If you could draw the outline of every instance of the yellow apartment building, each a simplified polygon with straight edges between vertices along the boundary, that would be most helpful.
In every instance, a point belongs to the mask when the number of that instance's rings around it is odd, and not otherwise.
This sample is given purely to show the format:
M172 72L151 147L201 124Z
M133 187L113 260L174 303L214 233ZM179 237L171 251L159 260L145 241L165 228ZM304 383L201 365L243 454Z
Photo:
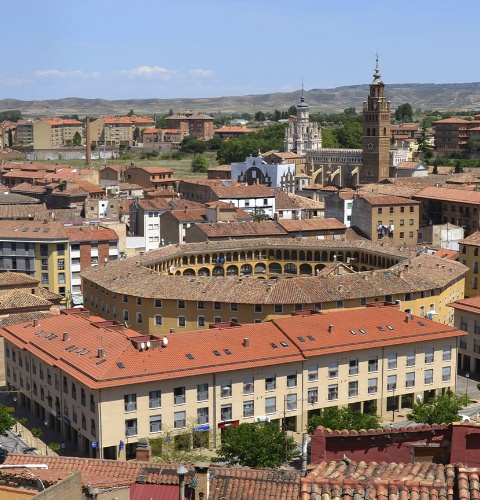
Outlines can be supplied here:
M82 123L80 121L72 119L50 118L44 118L33 123L33 137L34 149L49 149L66 147L67 141L72 141L77 132L83 137Z
M457 338L464 333L452 327L407 314L394 307L368 307L361 310L348 310L325 313L305 312L303 316L279 318L265 323L178 333L161 336L143 335L112 321L101 321L84 310L64 310L59 316L43 319L39 322L7 326L2 332L5 342L7 390L19 391L19 402L89 456L115 459L133 456L139 438L165 436L185 442L185 434L191 446L216 447L225 426L261 420L275 421L301 433L311 416L328 406L346 406L365 411L374 407L380 415L385 416L411 404L412 399L427 398L456 387Z
M213 242L197 244L172 245L138 256L120 260L81 272L85 307L104 318L127 323L133 328L147 334L164 334L169 332L205 328L211 323L253 323L307 309L324 310L361 308L370 302L396 303L403 311L446 324L453 324L453 310L446 305L464 297L464 278L467 268L460 263L425 254L415 255L402 248L383 246L363 240L267 239Z
M480 245L480 233L478 230L459 242L459 255L458 260L468 268L465 278L465 297L471 297L480 295L479 282L479 267L480 259L479 255Z

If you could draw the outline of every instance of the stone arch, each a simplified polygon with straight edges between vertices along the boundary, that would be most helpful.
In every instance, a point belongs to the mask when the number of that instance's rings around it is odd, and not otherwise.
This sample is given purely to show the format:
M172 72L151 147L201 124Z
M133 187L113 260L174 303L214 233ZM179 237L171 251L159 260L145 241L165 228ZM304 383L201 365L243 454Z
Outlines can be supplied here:
M195 270L191 268L188 268L184 270L183 273L184 276L194 276L196 275Z
M206 267L203 267L198 270L198 275L203 276L210 276L210 269Z
M215 276L224 276L224 268L221 266L216 266L213 268L212 275Z
M282 268L280 264L278 263L273 263L269 264L269 273L272 274L282 274Z
M266 272L266 265L263 263L258 263L255 265L254 272L256 274L265 274Z
M304 263L300 265L299 270L300 271L300 275L312 275L312 267L310 264Z
M293 275L297 275L297 265L293 263L286 263L284 267L284 274Z
M241 273L245 275L251 275L253 272L252 266L249 264L243 264L241 267Z
M229 265L226 270L226 274L229 275L238 275L239 273L238 266L234 265Z

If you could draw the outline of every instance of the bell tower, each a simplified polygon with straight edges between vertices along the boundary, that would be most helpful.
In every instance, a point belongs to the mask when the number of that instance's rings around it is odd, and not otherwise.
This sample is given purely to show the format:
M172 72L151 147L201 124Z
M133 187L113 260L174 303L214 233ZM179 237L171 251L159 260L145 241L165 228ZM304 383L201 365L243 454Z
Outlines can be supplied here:
M390 157L390 102L385 99L385 85L382 81L378 66L378 56L377 54L375 72L373 81L370 85L370 89L367 101L364 101L363 112L364 121L363 132L363 156L360 180L362 184L379 182L389 177Z

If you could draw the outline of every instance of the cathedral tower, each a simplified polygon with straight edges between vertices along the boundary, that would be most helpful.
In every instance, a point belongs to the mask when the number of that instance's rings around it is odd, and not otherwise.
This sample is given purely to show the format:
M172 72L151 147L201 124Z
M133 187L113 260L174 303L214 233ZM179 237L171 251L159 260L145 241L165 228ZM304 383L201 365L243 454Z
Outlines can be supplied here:
M309 107L305 99L302 85L302 91L300 101L296 106L297 112L297 116L295 122L290 122L285 132L284 149L287 152L294 152L301 156L305 156L307 150L317 150L322 147L321 134L317 124L309 122Z
M389 177L390 155L390 101L387 101L384 94L385 90L385 85L382 81L378 66L378 55L377 57L373 83L370 84L370 91L367 99L364 103L363 114L364 119L363 134L363 156L360 180L362 184L379 182Z

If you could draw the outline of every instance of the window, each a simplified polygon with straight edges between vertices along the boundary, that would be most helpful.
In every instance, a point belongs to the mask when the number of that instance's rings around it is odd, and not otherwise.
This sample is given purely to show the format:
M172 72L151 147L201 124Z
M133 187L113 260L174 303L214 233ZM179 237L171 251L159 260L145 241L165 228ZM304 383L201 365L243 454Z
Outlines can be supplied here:
M283 313L283 304L275 304L274 307L274 312L277 313Z
M41 259L41 270L48 270L48 259Z
M395 375L389 375L387 378L387 389L388 391L392 391L396 390L397 376Z
M399 223L400 226L404 226L404 219L401 219Z
M311 382L318 381L318 365L312 365L308 366L308 382Z
M128 295L123 295L122 298L122 302L124 303L128 303Z
M415 351L407 351L406 356L406 366L409 367L415 366Z
M206 323L206 321L205 316L197 316L197 323L198 327L205 327Z
M328 367L328 378L338 378L338 362L334 361L335 362L329 362Z
M197 304L197 309L202 310L206 309L205 308L205 302L203 301L198 301Z
M178 412L174 412L174 428L176 429L185 428L186 426L186 412L184 411L180 411Z
M389 370L398 368L397 367L397 354L395 353L390 353L392 354L388 354L388 365L387 365Z
M125 412L129 412L136 411L137 409L137 399L136 394L129 394L124 396L124 408Z
M451 361L451 345L446 345L448 346L443 346L442 357L442 361L446 362L447 361Z
M129 311L127 310L123 310L123 319L124 321L128 321L129 319Z
M157 314L155 315L154 316L154 322L155 326L162 326L163 324L163 319L162 315Z
M57 244L57 252L59 256L63 256L65 253L65 245L63 244Z
M41 256L44 257L48 257L48 245L44 244L41 244L40 246Z
M127 437L134 436L138 434L137 425L137 419L130 419L125 421L125 436ZM82 421L83 423L84 416L83 414L82 417Z
M377 212L378 214L382 214L382 207L379 207Z
M221 310L222 308L222 303L220 302L214 302L214 306L213 309L216 310Z
M160 408L161 406L161 390L155 390L149 392L149 408L151 409L156 408Z
M406 378L405 387L408 388L413 388L415 385L415 372L407 372L406 374Z
M368 381L368 394L373 394L377 393L378 389L378 379L376 378L369 378Z
M404 238L404 232L400 232L399 234L399 238L402 239Z
M185 300L178 300L177 303L177 308L180 309L185 309L186 305L185 304Z
M312 389L308 389L308 404L316 404L318 401L318 389L316 388L310 388Z
M434 362L434 348L432 347L427 347L429 348L425 348L425 364L429 364Z
M410 206L409 209L410 213L413 213L414 211L414 206Z
M287 374L287 388L293 388L297 386L297 374L292 372L292 373Z
M136 314L136 320L137 324L142 324L143 322L143 314L138 312Z
M238 310L238 303L231 303L230 306L230 311L235 312L239 311Z
M427 385L433 384L433 369L429 369L424 371L424 384Z
M197 401L208 401L208 383L202 383L197 385Z
M460 317L460 329L466 331L467 331L468 326L467 323L467 319L464 317Z
M451 367L449 366L442 368L442 382L449 382L451 379Z
M162 299L156 299L158 298L154 299L154 307L157 308L161 308L162 306Z
M373 357L375 358L370 358L368 361L368 372L370 373L379 371L378 370L378 357Z
M297 394L287 394L286 397L286 411L293 411L297 409Z
M333 385L328 385L328 400L330 401L337 400L338 398L338 384L331 384Z
M358 381L351 381L348 386L349 394L348 392L349 397L357 397L358 395Z
M220 415L221 421L228 421L232 419L232 406L231 404L227 404L225 405L221 405L220 411Z
M244 377L243 380L243 394L246 395L253 394L254 390L254 380L253 376L248 376L250 377Z
M414 219L409 219L409 225L412 226L414 225Z
M254 401L252 400L250 401L244 401L243 406L243 417L246 418L250 418L254 416Z
M221 397L224 398L232 397L232 381L230 380L226 380L221 382Z
M254 312L257 313L262 313L262 305L260 304L255 304L254 307Z
M197 424L200 425L208 424L209 420L209 409L210 408L207 407L203 408L198 408L197 411Z
M274 374L270 374L272 375L266 375L265 380L265 390L268 391L272 391L276 389L276 375Z
M186 320L185 316L179 316L178 319L178 326L182 328L185 328L186 326Z
M136 297L136 304L137 306L141 306L142 304L142 298L140 297Z
M349 361L349 375L357 375L358 373L358 369L359 365L358 363L358 359L354 359Z
M150 433L152 433L161 432L162 428L162 419L161 415L157 415L153 416L150 416Z
M265 413L267 414L271 414L276 412L276 397L270 397L265 399Z
M176 387L178 388L174 388L174 404L177 405L181 404L185 404L186 400L186 398L185 387Z
M44 284L48 284L49 282L49 278L48 273L41 273L41 283Z

